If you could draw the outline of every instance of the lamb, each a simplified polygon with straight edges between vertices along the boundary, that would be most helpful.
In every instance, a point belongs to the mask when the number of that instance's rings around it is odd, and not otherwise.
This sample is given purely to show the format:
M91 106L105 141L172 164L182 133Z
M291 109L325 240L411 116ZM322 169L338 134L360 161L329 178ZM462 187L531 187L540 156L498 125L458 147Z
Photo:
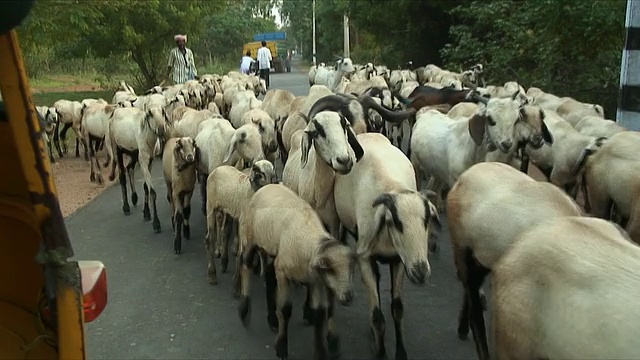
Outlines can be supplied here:
M402 291L405 273L413 284L423 284L430 273L427 250L429 237L439 225L438 213L426 194L418 193L413 168L406 156L383 135L375 133L365 133L357 136L357 140L364 150L364 155L360 161L355 163L348 174L337 174L333 192L337 213L344 228L357 239L357 255L362 279L367 289L370 307L370 324L374 335L376 358L383 358L386 354L384 342L384 318L380 309L379 276L377 262L388 263L391 271L392 312L396 334L396 359L408 359L403 340L402 320L403 316Z
M251 124L244 125L236 129L225 119L212 118L204 121L199 125L197 136L195 138L196 144L199 149L199 161L197 167L198 173L204 175L208 175L218 166L227 164L236 166L243 168L246 163L249 167L256 161L265 159L265 155L262 146L261 135L257 127ZM202 213L206 214L207 193L206 190L206 181L201 181L202 207Z
M49 154L49 158L51 163L56 163L53 155L52 146L55 142L56 149L59 157L63 157L59 142L52 141L57 137L57 131L59 122L59 118L57 110L53 107L41 106L36 106L36 112L40 115L41 119L41 124L45 141L45 143L48 147Z
M623 225L634 242L640 243L640 182L637 174L640 173L640 162L636 156L640 151L640 133L633 131L624 131L615 134L608 138L597 152L588 157L584 165L583 185L585 189L590 208L586 210L598 218L609 219L611 206L613 204L623 220Z
M475 344L479 359L489 359L489 355L483 313L483 298L481 287L485 277L502 257L520 234L544 220L567 216L581 216L581 209L573 200L557 187L549 183L536 181L527 175L505 164L494 162L485 162L474 165L460 175L448 195L446 208L448 225L458 279L462 282L464 294L458 320L458 337L466 340L471 325Z
M274 165L267 160L260 160L255 162L251 168L241 171L232 166L226 165L219 166L209 174L206 185L207 197L206 211L207 227L207 234L205 240L205 246L208 257L208 278L210 284L217 284L216 268L214 259L219 253L221 257L221 263L222 273L226 272L228 264L228 247L229 237L221 233L225 227L225 219L229 217L238 220L244 208L256 191L267 184L274 184L278 183Z
M191 212L190 202L195 187L196 177L196 162L198 158L198 150L193 139L189 137L181 137L168 139L164 148L162 160L163 172L167 190L167 199L171 208L171 220L174 231L174 250L175 254L180 254L182 245L182 236L188 240L190 236L190 231L189 220Z
M450 188L461 174L474 164L483 161L489 151L499 149L503 154L512 153L524 142L530 143L532 147L539 148L546 142L550 144L554 142L544 122L544 112L538 108L525 105L517 98L517 92L510 98L492 98L470 118L454 120L434 110L430 110L418 116L412 131L412 137L410 143L410 158L417 176L416 182L420 184L425 172L434 177L438 184Z
M598 116L586 116L574 125L574 129L580 133L584 135L592 136L597 137L609 137L616 133L628 130L614 121L602 118Z
M335 92L337 88L340 83L343 76L348 79L355 71L351 58L343 58L337 62L336 70L332 71L325 67L319 67L316 72L315 80L314 81L314 85L324 85L328 87L331 91Z
M153 211L153 220L152 225L155 232L159 233L162 229L157 214L156 195L151 174L151 168L153 156L153 147L157 140L164 135L168 120L165 113L156 108L151 109L145 112L136 108L119 108L114 111L105 135L105 141L110 159L112 159L112 169L109 178L112 182L115 178L116 163L119 169L119 179L122 192L123 210L125 215L130 215L130 208L127 197L126 178L128 174L130 188L132 193L131 202L135 206L137 202L137 195L133 176L136 163L139 160L144 180L143 188L145 193L143 215L145 221L151 220L149 204L149 195L151 196ZM132 158L125 171L123 159L124 153Z
M628 240L627 234L614 224L603 220L587 217L565 217L546 221L520 235L511 249L494 268L492 280L492 325L497 359L639 359L640 353L636 342L639 331L640 313L636 303L640 286L640 248Z
M292 308L289 292L289 280L307 283L311 289L314 326L314 359L327 359L327 348L323 340L327 337L329 350L332 355L337 352L338 337L332 324L333 304L335 297L342 305L350 305L353 299L352 279L355 265L355 257L350 247L341 243L326 232L320 218L310 205L285 186L280 184L269 184L256 191L239 219L239 231L242 250L241 291L242 295L239 310L240 319L246 324L250 308L250 278L249 267L258 249L275 258L274 263L266 267L268 322L272 329L276 328L277 317L276 356L282 359L288 358L288 324L291 316ZM330 319L327 327L327 314Z

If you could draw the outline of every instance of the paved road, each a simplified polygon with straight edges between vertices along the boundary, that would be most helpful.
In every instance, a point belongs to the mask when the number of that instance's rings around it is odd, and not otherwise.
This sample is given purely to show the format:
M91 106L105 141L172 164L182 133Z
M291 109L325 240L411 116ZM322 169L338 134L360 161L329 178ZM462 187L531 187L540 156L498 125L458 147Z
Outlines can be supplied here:
M276 336L267 328L265 298L262 280L255 278L252 282L253 311L251 324L245 330L237 316L237 304L231 292L231 274L219 274L219 286L210 286L206 279L206 264L203 240L205 233L205 220L200 211L194 211L192 218L192 239L185 242L182 255L174 255L170 219L160 165L157 161L153 170L154 181L158 190L158 206L163 232L155 235L150 224L143 221L141 204L128 216L122 215L120 186L113 186L66 220L76 254L78 259L100 259L108 269L109 303L101 317L86 327L88 357L95 359L264 359L275 358L274 341ZM431 258L432 275L429 284L417 287L405 281L405 341L409 357L413 359L473 359L475 355L472 341L458 341L455 329L461 290L455 276L447 232L445 227L441 239L441 254ZM349 307L337 307L337 316L340 326L343 359L371 359L371 340L369 331L367 302L363 288L357 275L355 302ZM294 312L290 326L290 359L309 359L312 354L312 328L302 326L301 309L304 295L300 288L294 291ZM272 87L288 89L298 95L306 94L308 89L307 75L303 73L272 74ZM384 314L387 324L386 344L391 357L395 356L394 334L390 309L390 286L388 272L384 268L381 284ZM194 210L200 208L200 195L197 191L193 200ZM137 192L142 197L142 183L138 174Z

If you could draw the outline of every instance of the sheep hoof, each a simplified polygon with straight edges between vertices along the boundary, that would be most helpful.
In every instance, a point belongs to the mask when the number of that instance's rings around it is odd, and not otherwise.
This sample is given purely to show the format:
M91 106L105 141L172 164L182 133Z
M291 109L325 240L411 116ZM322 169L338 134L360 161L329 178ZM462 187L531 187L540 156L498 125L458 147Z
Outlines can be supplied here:
M458 330L458 336L459 340L467 340L468 338L468 331L462 331Z
M312 324L313 313L310 307L306 305L303 308L303 322L304 326L308 326Z
M275 314L275 312L268 312L267 316L267 320L270 330L275 333L278 331L278 322L277 317Z
M115 179L115 175L109 175L109 181L114 181Z
M123 206L123 211L125 215L130 215L131 213L130 206L129 208L128 204L125 206Z
M88 163L89 159L88 155L85 155L84 157L85 161L87 161Z
M143 210L143 219L146 221L150 221L151 219L151 217L150 210L147 208Z
M332 360L336 360L340 358L341 357L340 352L340 344L339 337L336 335L332 334L328 334L327 339L328 349L330 357L328 357Z
M132 193L131 197L131 201L133 206L136 206L138 201L138 197L137 193L133 192L135 193Z
M96 180L95 174L93 173L91 173L90 176L90 182L95 182Z
M481 306L483 311L487 311L488 307L487 301L486 297L484 293L480 293L480 300Z
M209 277L209 284L212 285L217 285L218 283L216 278Z
M97 182L99 185L103 185L104 183L103 177L99 174L96 177Z
M187 241L190 237L190 226L186 225L183 225L183 236Z
M396 353L395 360L406 360L408 359L406 351L404 348L398 348L396 351Z
M248 324L249 317L248 316L250 312L251 307L250 300L248 296L242 296L238 310L238 313L241 320L244 326L247 326Z
M155 223L154 221L153 228L154 232L157 233L161 233L161 227L159 222Z
M229 261L228 256L225 256L221 258L221 269L222 273L226 273L228 268L228 265Z

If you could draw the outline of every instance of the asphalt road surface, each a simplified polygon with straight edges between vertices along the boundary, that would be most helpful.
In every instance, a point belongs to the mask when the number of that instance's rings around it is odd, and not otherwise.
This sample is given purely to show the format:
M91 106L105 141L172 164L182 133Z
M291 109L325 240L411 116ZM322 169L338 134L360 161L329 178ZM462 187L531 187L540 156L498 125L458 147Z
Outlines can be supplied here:
M218 286L209 285L206 276L206 259L203 241L206 229L205 217L200 212L201 197L198 190L192 198L191 239L184 242L181 255L174 255L169 209L160 161L156 160L152 171L154 184L158 192L158 211L162 226L161 234L154 233L150 222L143 222L141 203L127 216L123 215L119 185L112 186L86 206L67 218L66 222L77 259L100 260L107 266L109 299L106 309L96 321L86 325L87 356L95 359L275 359L274 335L267 326L264 281L254 276L252 280L252 320L247 328L243 327L237 315L237 301L232 295L231 283L232 273L218 274ZM456 279L444 214L441 214L444 228L440 238L441 253L430 257L432 276L427 284L418 287L405 280L404 298L405 310L404 324L406 348L410 359L476 359L472 340L460 341L456 334L457 315L462 295L460 283ZM367 297L357 273L354 303L349 307L337 306L336 311L343 359L368 359L372 357L372 340L370 335ZM313 328L303 326L302 319L303 290L293 288L293 315L290 324L289 353L290 359L311 359ZM395 338L391 313L389 271L382 266L381 295L387 328L386 343L389 358L395 357ZM290 90L297 95L306 95L308 88L307 74L300 72L271 75L271 87ZM143 196L142 179L138 169L136 179L140 203Z

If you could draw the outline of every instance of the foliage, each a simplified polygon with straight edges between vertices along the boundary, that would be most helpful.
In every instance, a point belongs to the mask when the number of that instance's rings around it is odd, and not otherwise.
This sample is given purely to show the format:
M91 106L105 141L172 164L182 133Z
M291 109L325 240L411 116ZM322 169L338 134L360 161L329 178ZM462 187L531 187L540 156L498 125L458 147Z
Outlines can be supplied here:
M122 74L137 87L148 87L159 83L166 75L168 51L174 46L173 34L185 32L188 36L188 47L193 50L198 68L214 66L212 60L222 58L224 68L229 62L224 57L233 57L234 61L240 58L239 50L244 42L251 40L251 35L256 32L273 31L276 27L270 12L275 0L185 0L177 1L155 0L96 0L88 1L66 0L37 1L30 15L19 29L19 36L31 78L53 73L101 73L100 81L112 84L123 78Z
M488 77L487 81L493 84L502 84L507 81L518 81L523 87L535 86L560 96L571 96L585 102L604 103L610 114L616 102L624 35L625 0L617 0L586 2L575 0L548 0L526 1L500 0L496 1L474 1L454 9L452 13L462 23L451 27L450 32L453 41L441 51L449 69L458 70L479 62L485 64L485 71Z

